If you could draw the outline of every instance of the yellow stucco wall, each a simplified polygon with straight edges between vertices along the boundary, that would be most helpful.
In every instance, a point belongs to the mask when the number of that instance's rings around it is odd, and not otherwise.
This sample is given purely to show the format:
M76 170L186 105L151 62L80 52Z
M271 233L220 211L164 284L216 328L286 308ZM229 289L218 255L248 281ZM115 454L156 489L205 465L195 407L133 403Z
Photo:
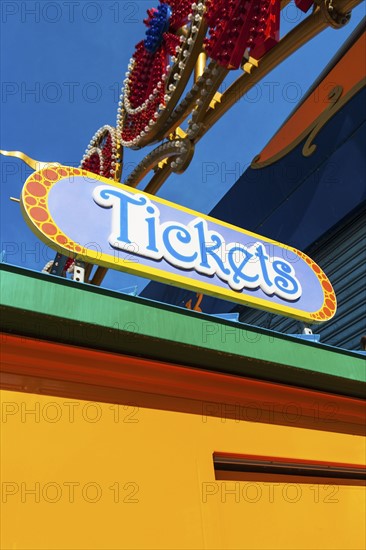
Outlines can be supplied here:
M363 437L298 428L294 426L282 426L139 408L132 404L122 406L3 391L1 435L2 450L1 465L1 533L3 549L233 549L365 549L365 492L363 487L224 481L215 481L212 453L216 451L359 463L365 461L365 443Z

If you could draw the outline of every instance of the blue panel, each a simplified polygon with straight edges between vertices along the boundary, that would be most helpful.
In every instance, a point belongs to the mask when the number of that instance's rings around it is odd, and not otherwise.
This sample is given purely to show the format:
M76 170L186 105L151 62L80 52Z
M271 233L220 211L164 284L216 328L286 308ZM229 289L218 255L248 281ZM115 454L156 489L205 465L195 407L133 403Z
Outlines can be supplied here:
M303 250L366 199L366 185L365 178L366 168L364 152L366 148L365 119L366 91L364 88L329 121L316 137L315 141L317 148L314 154L309 157L303 157L302 150L305 140L287 155L274 164L261 169L248 169L212 211L211 216L292 245Z
M364 205L346 221L339 225L336 229L312 246L308 253L326 272L336 292L338 305L337 313L333 319L312 329L320 336L323 343L354 350L360 350L360 340L362 335L366 335L366 206ZM242 308L240 319L243 322L269 328L268 324L270 321L270 328L279 332L292 333L299 331L299 323L295 323L291 320L279 316L267 314L246 308Z

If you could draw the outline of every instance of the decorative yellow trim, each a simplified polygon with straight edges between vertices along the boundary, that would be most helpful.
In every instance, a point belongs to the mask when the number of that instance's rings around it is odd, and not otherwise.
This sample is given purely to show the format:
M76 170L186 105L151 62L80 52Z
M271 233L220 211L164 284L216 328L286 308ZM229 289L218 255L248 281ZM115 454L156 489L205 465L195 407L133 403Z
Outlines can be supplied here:
M196 83L203 74L206 67L207 57L206 53L203 51L200 52L196 60L194 71L194 82Z
M243 65L242 66L243 71L249 74L250 74L253 68L253 67L258 68L259 64L258 60L255 59L250 56L249 55L249 59L245 61Z
M53 186L61 179L71 176L83 176L87 179L92 179L117 188L123 189L131 193L141 193L141 191L115 182L83 170L61 166L43 170L32 174L27 180L23 188L21 198L21 208L27 224L34 233L45 243L63 254L113 269L120 269L133 275L151 278L158 281L197 292L198 291L215 297L258 308L274 313L286 315L307 322L319 322L329 319L335 314L336 302L334 292L328 279L321 269L307 256L293 247L284 245L276 241L242 229L182 206L174 204L164 199L144 193L157 203L171 207L195 217L200 217L206 220L234 230L248 237L278 246L283 249L290 250L306 262L316 275L323 290L324 296L323 304L319 311L307 313L294 307L273 303L268 300L248 295L243 295L232 290L219 287L207 282L193 280L186 276L169 273L157 268L142 266L134 257L130 260L117 258L109 254L99 254L97 258L95 250L89 250L74 242L57 226L48 209L48 195Z
M13 157L18 158L24 162L29 166L36 171L38 171L48 167L57 166L62 166L57 162L48 162L38 161L32 158L24 153L20 151L12 151L0 150L1 155Z
M216 92L212 100L211 101L209 106L211 109L215 109L216 104L220 103L221 101L222 93L218 92Z

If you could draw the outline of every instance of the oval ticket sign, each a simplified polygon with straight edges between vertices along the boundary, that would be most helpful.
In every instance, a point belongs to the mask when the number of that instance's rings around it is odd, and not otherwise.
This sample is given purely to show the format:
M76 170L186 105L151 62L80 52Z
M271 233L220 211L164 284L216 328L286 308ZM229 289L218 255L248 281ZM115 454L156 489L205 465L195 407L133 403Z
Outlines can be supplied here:
M336 312L336 299L332 286L323 271L305 254L293 248L164 200L82 170L68 167L52 167L32 174L27 180L22 191L21 206L27 223L40 239L59 252L92 263L177 286L308 322L320 322L330 319Z

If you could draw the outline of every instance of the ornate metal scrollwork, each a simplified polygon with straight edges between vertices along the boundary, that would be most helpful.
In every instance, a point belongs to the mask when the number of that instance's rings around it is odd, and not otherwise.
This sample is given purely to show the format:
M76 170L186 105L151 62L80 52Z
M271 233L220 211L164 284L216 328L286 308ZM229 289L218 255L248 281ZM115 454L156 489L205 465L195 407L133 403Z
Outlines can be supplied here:
M351 12L342 13L338 11L333 4L333 0L320 0L320 9L325 19L330 26L336 29L342 28L344 26L350 21L351 16Z

